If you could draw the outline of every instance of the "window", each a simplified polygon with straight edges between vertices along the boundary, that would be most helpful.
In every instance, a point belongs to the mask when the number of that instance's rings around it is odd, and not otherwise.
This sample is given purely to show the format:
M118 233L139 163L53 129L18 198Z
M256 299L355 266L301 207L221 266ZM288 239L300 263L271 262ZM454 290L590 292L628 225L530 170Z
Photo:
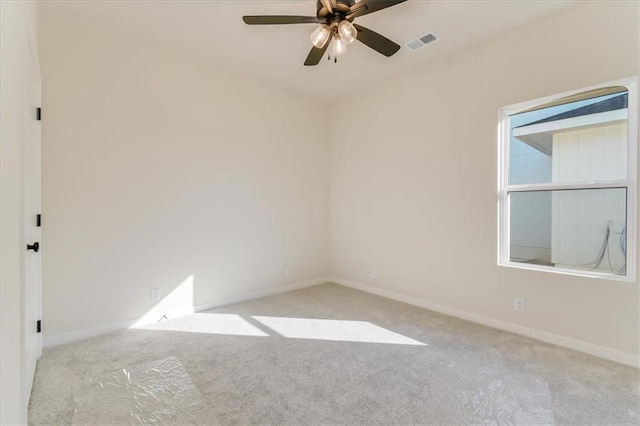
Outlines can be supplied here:
M637 139L638 135L637 77L566 94L502 108L500 112L499 265L632 281L635 279L635 235Z

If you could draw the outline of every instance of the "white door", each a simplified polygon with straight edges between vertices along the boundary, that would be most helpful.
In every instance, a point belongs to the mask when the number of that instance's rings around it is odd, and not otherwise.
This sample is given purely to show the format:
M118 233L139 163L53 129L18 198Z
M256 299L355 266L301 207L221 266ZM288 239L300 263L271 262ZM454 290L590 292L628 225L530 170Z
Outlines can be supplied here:
M25 125L24 168L24 235L25 241L23 298L24 308L24 355L26 359L24 365L24 400L29 401L37 361L42 353L42 336L37 329L37 324L41 317L41 251L40 228L37 223L40 212L41 172L41 128L37 111L40 106L41 82L37 57L33 40L29 37L26 62L26 81L25 94L26 98Z

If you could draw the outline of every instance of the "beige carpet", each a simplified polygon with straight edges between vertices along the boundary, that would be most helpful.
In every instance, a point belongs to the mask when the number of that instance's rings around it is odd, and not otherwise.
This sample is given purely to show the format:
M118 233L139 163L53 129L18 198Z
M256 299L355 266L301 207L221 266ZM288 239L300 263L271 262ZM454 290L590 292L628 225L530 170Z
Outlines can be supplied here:
M29 424L72 424L77 403L89 382L117 370L132 369L170 357L176 357L188 374L208 412L206 423L235 424L632 424L640 424L639 370L350 289L332 284L326 284L163 322L142 330L127 330L67 345L46 349L38 365L29 413Z

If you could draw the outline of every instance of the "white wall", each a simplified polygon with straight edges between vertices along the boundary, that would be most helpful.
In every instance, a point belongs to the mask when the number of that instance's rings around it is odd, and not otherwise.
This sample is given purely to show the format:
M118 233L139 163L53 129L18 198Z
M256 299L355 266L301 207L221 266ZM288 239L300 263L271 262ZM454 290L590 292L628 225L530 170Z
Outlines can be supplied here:
M546 332L605 348L630 360L638 353L638 284L594 279L497 266L497 110L503 106L638 74L639 70L639 15L637 2L588 2L496 39L446 63L376 87L374 91L351 97L332 110L331 158L330 211L331 236L330 247L332 275L367 286L497 321ZM512 310L513 296L525 297L527 310L523 315ZM377 270L379 279L368 277L367 270Z
M26 366L26 353L24 349L23 276L23 257L25 250L22 203L23 199L23 156L25 136L24 115L27 107L25 94L28 39L30 31L36 38L37 18L35 5L22 2L1 1L0 6L0 88L0 168L1 172L0 189L0 232L1 237L0 263L0 425L26 424L28 400L23 398L28 386L23 379Z
M53 4L41 8L41 60L43 71L43 316L45 339L139 318L154 306L150 301L150 288L159 288L161 299L183 283L193 283L192 303L196 306L225 302L249 294L320 277L328 274L328 137L322 124L327 122L328 110L321 104L268 87L177 50L59 11ZM291 276L285 276L285 267L292 267Z

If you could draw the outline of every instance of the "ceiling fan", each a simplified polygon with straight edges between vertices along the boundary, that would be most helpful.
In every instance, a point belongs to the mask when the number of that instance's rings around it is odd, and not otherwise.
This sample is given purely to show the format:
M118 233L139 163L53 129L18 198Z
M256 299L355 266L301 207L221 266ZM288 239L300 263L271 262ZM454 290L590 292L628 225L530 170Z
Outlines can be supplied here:
M249 25L307 24L321 24L309 35L313 46L303 65L308 66L317 65L327 50L331 46L329 58L337 62L337 58L346 54L348 44L358 40L374 50L388 57L392 56L400 49L400 45L365 27L353 23L354 19L401 3L407 0L359 0L317 0L317 16L268 15L264 16L244 16L243 21Z

